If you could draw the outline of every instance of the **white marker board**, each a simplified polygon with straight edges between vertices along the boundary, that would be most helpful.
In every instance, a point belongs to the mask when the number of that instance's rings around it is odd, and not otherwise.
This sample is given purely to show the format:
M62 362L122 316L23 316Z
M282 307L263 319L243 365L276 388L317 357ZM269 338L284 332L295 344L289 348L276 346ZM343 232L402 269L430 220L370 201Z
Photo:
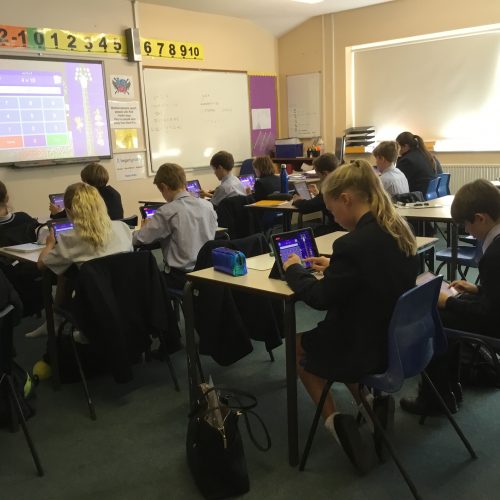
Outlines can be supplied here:
M321 136L321 132L320 128L321 122L320 76L319 72L310 74L294 75L287 76L288 116L288 137L308 138Z
M227 150L233 154L235 161L240 161L251 157L251 137L247 73L233 72L166 69L160 68L144 68L145 94L152 170L156 171L160 165L166 162L177 163L186 168L208 167L212 155L220 150Z

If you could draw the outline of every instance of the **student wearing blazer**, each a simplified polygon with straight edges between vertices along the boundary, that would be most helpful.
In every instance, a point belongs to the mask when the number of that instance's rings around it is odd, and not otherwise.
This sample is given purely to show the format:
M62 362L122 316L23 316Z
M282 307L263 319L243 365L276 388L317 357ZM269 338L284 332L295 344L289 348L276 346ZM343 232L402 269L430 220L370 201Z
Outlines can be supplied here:
M449 284L461 294L453 298L442 291L439 297L438 306L444 327L500 338L500 329L500 192L490 181L479 179L461 187L456 194L450 211L455 224L464 224L466 231L477 239L483 254L478 265L481 286L477 286L464 280L457 280ZM448 354L433 359L426 370L452 413L458 411L457 403L463 400L462 390L459 379L459 349L457 343L449 341ZM440 411L438 404L428 386L422 380L416 399L401 399L401 407L406 411L421 415Z
M278 192L279 193L281 188L280 177L276 175L275 168L273 163L269 156L261 156L254 159L252 164L257 178L254 187L254 198L256 202L267 198L270 194Z
M396 141L400 148L400 156L397 162L396 167L404 173L408 180L410 192L419 191L425 196L427 191L429 182L437 176L437 161L430 153L427 149L421 137L406 131L401 133L397 136Z
M299 376L313 400L317 403L326 381L332 379L346 383L359 405L357 381L367 374L382 372L387 368L387 332L392 313L399 296L414 286L417 273L416 240L405 220L397 214L378 177L369 163L362 159L338 168L324 180L322 191L326 206L333 214L338 222L350 232L335 241L331 259L320 257L310 259L314 269L323 273L323 279L319 280L304 269L296 255L292 255L285 264L287 282L296 293L298 299L317 309L327 311L325 319L312 330L298 335L297 362ZM354 417L337 412L331 393L327 398L323 411L325 426L341 444L355 466L362 470L365 453L356 445L360 440Z

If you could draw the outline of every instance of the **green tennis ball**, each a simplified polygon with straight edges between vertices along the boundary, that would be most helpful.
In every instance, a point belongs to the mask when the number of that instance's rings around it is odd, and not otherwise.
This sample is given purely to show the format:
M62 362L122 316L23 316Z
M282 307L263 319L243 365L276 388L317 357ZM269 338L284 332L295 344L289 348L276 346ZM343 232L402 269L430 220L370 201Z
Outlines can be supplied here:
M38 360L35 364L33 368L33 375L37 375L40 380L45 380L51 377L52 373L51 368L49 364L42 360Z

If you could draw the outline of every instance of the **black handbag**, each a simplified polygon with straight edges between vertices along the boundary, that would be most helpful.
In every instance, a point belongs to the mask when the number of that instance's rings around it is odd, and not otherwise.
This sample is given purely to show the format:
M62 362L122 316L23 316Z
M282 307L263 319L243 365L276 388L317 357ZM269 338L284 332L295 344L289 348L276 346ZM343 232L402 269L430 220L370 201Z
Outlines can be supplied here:
M251 409L255 407L257 403L256 398L250 394L228 389L217 389L207 384L202 384L198 386L199 394L197 401L197 407L189 416L189 420L186 443L188 464L198 488L205 498L209 500L221 499L240 495L249 491L250 485L242 439L238 426L239 417L243 415L252 441L261 451L267 451L271 445L270 436L261 419ZM267 446L261 446L255 440L250 428L247 413L253 414L262 424L267 441ZM252 403L245 406L240 403L240 396L250 399ZM235 399L237 404L230 404L230 399Z

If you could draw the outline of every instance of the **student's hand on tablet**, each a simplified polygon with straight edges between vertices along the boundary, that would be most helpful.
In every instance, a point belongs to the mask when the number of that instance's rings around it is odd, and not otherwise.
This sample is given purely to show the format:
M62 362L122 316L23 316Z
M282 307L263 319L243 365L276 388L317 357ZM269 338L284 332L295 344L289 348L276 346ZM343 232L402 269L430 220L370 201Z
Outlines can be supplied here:
M300 195L296 194L294 194L292 198L292 203L296 201L302 200L302 197Z
M246 194L248 195L252 194L252 189L250 187L246 187L245 190Z
M213 191L209 191L201 190L200 193L201 196L205 198L211 198L213 194Z
M302 263L300 257L295 254L291 254L288 258L283 264L283 268L285 271L292 265L296 264L300 264Z
M63 210L60 206L50 203L49 206L49 210L52 216L62 211Z
M316 185L316 184L311 183L308 187L309 191L311 194L311 195L315 196L319 195L319 191Z
M464 280L455 280L450 284L450 288L452 287L456 289L460 293L464 292L472 294L477 294L479 290L477 286Z
M141 228L146 226L149 220L150 219L145 218L147 219L142 219L141 222Z
M314 271L324 272L329 265L330 263L330 259L326 257L322 256L318 257L313 257L305 259L306 262L310 262Z

